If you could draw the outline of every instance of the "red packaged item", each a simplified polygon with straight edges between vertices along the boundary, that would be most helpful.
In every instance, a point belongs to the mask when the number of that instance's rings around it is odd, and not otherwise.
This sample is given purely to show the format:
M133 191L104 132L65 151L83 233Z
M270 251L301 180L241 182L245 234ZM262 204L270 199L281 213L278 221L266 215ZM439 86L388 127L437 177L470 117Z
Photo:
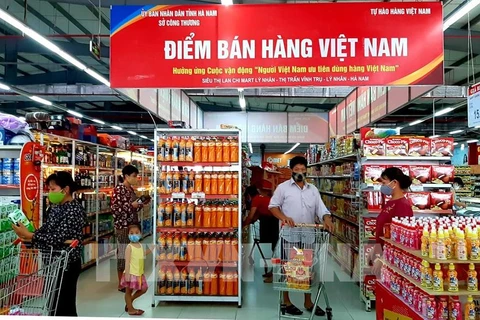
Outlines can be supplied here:
M410 174L410 166L408 165L396 165L392 167L395 167L401 170L405 175L409 176Z
M432 183L437 184L444 184L453 183L454 177L454 166L450 165L435 165L433 166L432 167Z
M432 192L430 193L431 203L431 209L434 210L448 210L452 209L453 205L453 194L450 192Z
M413 210L426 210L430 209L431 205L430 204L430 193L426 192L417 192L415 193L407 193L406 195L410 202Z
M431 181L431 166L429 165L411 165L410 168L410 175L413 184L417 185L421 184L428 183Z
M386 155L389 156L406 156L408 155L408 151L409 139L407 138L391 137L385 139L385 145Z
M375 296L375 285L376 277L373 275L366 275L364 279L364 295L369 298L372 298L372 300Z
M364 229L365 237L371 239L375 239L376 222L376 218L370 218L364 217Z
M380 210L382 206L382 195L380 192L368 191L369 192L365 192L365 194L367 205L367 209L372 210Z
M381 180L381 175L386 168L386 166L382 165L368 165L364 166L364 180L366 184L379 184Z
M363 147L363 152L364 156L384 156L385 154L385 139L377 138L369 138L364 140Z
M427 138L419 138L414 137L408 139L408 155L417 157L420 156L430 156L431 148L431 139Z
M432 139L431 140L431 156L439 157L446 156L453 156L454 147L453 142L454 144L454 139L452 138L434 138Z

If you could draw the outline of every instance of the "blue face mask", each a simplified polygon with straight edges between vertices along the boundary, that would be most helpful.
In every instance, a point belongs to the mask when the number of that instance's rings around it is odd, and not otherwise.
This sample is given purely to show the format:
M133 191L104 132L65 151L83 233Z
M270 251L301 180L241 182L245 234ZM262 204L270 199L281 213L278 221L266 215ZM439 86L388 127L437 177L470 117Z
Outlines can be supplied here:
M129 240L134 243L136 243L140 241L141 240L141 236L138 234L129 234Z
M380 192L385 195L387 196L391 196L393 193L393 188L390 186L389 185L391 182L390 183L386 185L382 185L380 189Z

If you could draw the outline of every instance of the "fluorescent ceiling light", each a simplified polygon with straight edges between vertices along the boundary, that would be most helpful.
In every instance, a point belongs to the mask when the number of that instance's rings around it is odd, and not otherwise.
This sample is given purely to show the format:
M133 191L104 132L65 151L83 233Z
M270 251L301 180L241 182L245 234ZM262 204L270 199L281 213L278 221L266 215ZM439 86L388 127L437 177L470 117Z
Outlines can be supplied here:
M449 107L444 109L443 109L435 113L434 116L440 116L450 112L455 109L451 107Z
M245 98L241 97L239 98L239 102L241 109L245 109L246 107L246 103Z
M251 154L253 154L253 150L252 143L248 143L249 150Z
M443 31L447 30L448 28L459 20L467 14L473 9L480 4L480 0L470 0L470 1L466 3L458 9L456 10L449 16L447 18L444 22L443 27Z
M465 142L470 143L474 143L478 142L478 139L470 139L472 140L468 140Z
M75 111L71 110L67 110L68 113L75 116L79 118L83 118L83 115Z
M0 89L2 90L9 91L11 88L8 86L4 84L0 83Z
M29 96L30 99L37 102L45 105L52 106L52 102L49 101L44 99L37 96Z
M296 143L291 149L284 153L285 154L289 154L290 153L300 145L300 143Z
M137 133L132 131L127 131L127 133L129 133L131 135L137 135Z
M150 141L155 142L155 140L154 139L150 139Z
M149 138L144 135L139 136L144 139L148 139Z
M458 145L458 142L454 142L453 144L454 146Z
M91 69L88 68L84 71L100 82L110 87L110 82L105 78L96 72Z
M449 132L449 134L457 134L462 132L465 130L456 130Z
M119 130L123 130L121 127L117 126L111 126L111 128L121 131Z
M415 121L414 121L410 123L409 122L409 126L413 126L416 125L425 121L424 119L420 119Z
M432 138L431 139L440 137L440 135L433 135L428 138Z
M233 0L221 0L221 4L224 5L228 6L229 5L233 5Z
M94 122L102 125L105 125L105 122L102 121L97 119L90 119Z

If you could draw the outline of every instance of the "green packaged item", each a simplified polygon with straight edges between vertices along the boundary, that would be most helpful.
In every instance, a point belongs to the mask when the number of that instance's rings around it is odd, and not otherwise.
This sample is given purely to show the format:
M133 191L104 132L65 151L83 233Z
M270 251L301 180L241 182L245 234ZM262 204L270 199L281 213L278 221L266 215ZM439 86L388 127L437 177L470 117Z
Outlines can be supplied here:
M8 217L13 224L18 224L19 222L23 224L30 232L34 232L35 230L33 224L28 219L22 211L18 209L15 209L13 212L9 213Z

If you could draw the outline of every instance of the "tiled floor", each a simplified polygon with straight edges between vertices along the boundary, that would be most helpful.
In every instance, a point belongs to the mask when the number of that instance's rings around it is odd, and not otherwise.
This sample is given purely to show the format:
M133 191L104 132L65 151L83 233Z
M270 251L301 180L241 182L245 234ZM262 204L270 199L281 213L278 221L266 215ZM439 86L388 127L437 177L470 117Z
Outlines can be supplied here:
M136 307L145 310L144 318L215 319L227 319L270 320L277 319L278 292L272 290L272 285L263 283L262 278L263 268L258 267L258 262L256 268L244 267L243 298L242 308L238 308L236 304L230 305L219 304L177 303L161 304L152 309L152 287L144 297L142 297L136 302ZM102 262L99 267L93 268L82 273L79 282L77 305L79 316L122 317L130 317L124 311L124 304L123 295L116 290L116 281L115 260ZM359 297L359 288L356 284L349 281L347 276L340 271L338 265L334 262L328 262L327 272L335 272L335 279L326 284L331 306L334 314L334 319L343 320L375 320L375 312L368 313L364 311L364 306ZM295 294L291 296L298 307L302 307L303 303L301 295ZM152 266L148 263L147 268L148 276L151 275Z

